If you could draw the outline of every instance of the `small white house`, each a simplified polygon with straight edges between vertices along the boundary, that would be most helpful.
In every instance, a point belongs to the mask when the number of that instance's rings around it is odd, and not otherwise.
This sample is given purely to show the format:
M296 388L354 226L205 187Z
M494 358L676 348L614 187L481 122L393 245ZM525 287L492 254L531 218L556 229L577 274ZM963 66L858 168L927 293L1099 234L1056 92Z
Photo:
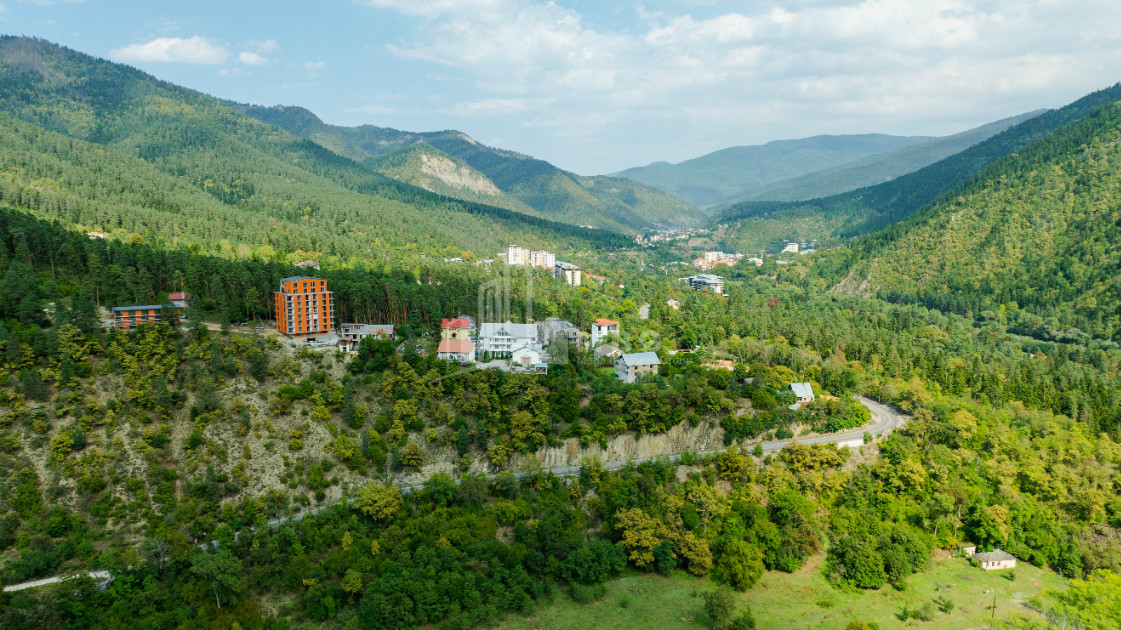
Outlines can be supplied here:
M510 360L511 365L528 368L542 362L542 353L540 349L530 344L524 344L512 350Z
M815 398L810 382L802 382L800 383L791 383L790 387L797 398L797 403L804 404L813 402Z
M475 343L468 339L442 339L439 344L437 352L437 357L442 360L455 361L461 363L469 363L474 361L475 357Z
M982 569L987 570L1009 569L1015 567L1017 560L1013 555L999 549L996 549L991 552L976 553L971 557Z

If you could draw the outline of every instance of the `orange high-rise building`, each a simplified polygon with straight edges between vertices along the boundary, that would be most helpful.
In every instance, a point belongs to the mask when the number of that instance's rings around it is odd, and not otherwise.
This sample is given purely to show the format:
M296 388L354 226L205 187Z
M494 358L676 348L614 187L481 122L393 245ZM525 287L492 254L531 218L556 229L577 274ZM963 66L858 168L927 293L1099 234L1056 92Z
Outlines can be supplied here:
M334 313L333 292L327 290L325 279L303 276L295 276L282 279L280 290L274 293L277 331L293 337L305 337L325 334L334 329Z

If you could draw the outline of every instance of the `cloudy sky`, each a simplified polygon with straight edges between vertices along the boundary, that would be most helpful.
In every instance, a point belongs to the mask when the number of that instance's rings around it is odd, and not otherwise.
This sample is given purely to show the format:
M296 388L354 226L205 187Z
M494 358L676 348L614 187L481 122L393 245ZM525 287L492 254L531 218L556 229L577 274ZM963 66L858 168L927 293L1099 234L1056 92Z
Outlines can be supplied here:
M677 162L721 148L826 133L947 134L1034 109L1060 106L1121 79L1121 3L1116 0L799 0L780 2L701 0L598 1L592 0L319 0L255 2L124 2L105 0L0 0L0 32L41 37L91 54L134 65L161 78L243 103L304 105L331 124L371 124L417 131L457 128L486 143L527 153L583 174L607 173L659 160Z

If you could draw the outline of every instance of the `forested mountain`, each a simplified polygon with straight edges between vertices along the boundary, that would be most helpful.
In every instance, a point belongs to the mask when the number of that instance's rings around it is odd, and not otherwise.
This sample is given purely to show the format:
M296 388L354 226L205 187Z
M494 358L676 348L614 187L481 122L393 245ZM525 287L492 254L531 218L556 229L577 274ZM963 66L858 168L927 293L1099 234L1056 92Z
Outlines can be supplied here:
M881 183L914 171L966 149L995 135L1014 125L1039 115L1046 110L1040 110L1008 118L948 136L935 138L869 156L835 167L786 180L767 186L751 195L745 200L760 201L784 201L805 200L823 197Z
M733 206L714 219L714 223L726 225L721 233L726 242L749 248L758 247L760 234L770 238L830 239L850 237L882 229L915 213L992 163L1117 99L1121 94L1121 84L1093 93L1060 109L1046 112L1015 125L1000 133L963 151L918 170L887 182L837 195L801 202L747 202Z
M461 160L452 157L424 142L411 145L389 154L365 159L366 166L388 177L429 191L459 199L502 207L540 217L539 212L518 199L500 190L490 179Z
M367 125L352 128L328 125L306 109L289 106L267 107L230 103L235 107L258 120L278 126L301 138L307 139L346 157L362 161L406 149L422 142L479 171L504 193L535 210L537 215L557 221L628 232L655 224L701 226L707 219L705 215L685 202L655 188L622 178L581 176L558 168L550 163L515 152L485 146L459 131L445 131L414 133ZM456 192L454 196L473 200L478 194ZM405 182L416 178L414 174L404 173Z
M616 174L663 190L701 207L717 208L749 197L757 191L777 182L851 162L858 159L929 140L921 136L907 137L878 134L857 135L823 135L803 139L774 141L763 145L731 147L675 164L662 162L626 170Z
M449 255L491 255L510 242L555 248L622 245L625 238L477 203L457 201L387 178L360 164L248 117L209 96L161 81L132 68L100 60L39 40L7 37L0 40L0 146L8 169L0 179L4 203L96 232L135 234L174 246L183 245L228 255L265 257L301 250L311 256L374 260L392 257L414 257L418 251Z
M1100 338L1121 338L1121 184L1121 102L1115 101L989 167L924 211L885 231L860 240L846 251L855 258L849 275L836 287L841 291L883 296L894 301L913 301L946 311L976 314L1000 320L1007 306L1015 305L1038 316L1038 329L1060 331L1076 339L1087 333Z

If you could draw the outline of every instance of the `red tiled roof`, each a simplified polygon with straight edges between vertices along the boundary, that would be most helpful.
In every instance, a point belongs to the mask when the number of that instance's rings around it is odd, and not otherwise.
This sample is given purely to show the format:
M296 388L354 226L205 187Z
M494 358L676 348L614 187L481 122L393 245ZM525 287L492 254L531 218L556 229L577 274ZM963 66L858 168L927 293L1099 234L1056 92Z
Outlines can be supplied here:
M442 339L439 345L437 353L464 354L469 354L475 351L475 342L465 339Z
M183 292L175 292L168 295L169 300L190 300L190 294Z
M593 324L598 326L602 326L619 325L619 322L613 320L602 318L594 320Z
M444 329L452 328L465 329L470 329L471 327L469 320L462 318L451 318L453 319L443 318L441 324L441 328Z

